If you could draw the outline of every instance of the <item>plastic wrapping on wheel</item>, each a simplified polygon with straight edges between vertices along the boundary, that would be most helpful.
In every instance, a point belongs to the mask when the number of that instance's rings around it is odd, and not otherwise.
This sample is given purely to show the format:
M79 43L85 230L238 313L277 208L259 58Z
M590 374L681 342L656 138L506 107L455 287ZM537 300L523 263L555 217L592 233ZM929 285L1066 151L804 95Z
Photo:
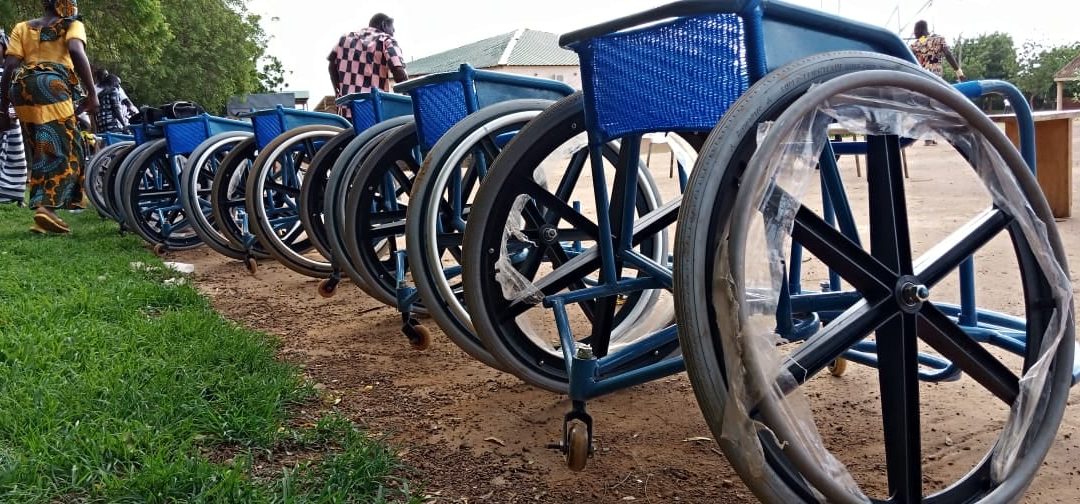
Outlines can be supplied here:
M817 165L826 143L828 126L834 122L851 132L866 135L891 135L915 139L936 135L947 139L971 165L995 205L1016 221L1052 291L1054 307L1036 359L1020 380L1020 395L1013 404L999 442L992 448L991 475L1000 482L1013 470L1023 444L1023 436L1034 420L1055 352L1071 323L1072 296L1069 278L1054 254L1045 224L1032 209L1002 155L957 112L923 95L894 87L872 87L833 96L783 132L771 123L759 127L758 148L746 173L762 173L764 184L743 188L746 205L736 208L757 210L737 215L731 226L746 230L744 243L732 238L740 234L729 229L721 239L714 257L716 268L713 283L718 334L724 339L724 362L730 399L724 410L722 443L744 455L751 466L766 474L765 457L759 435L768 428L789 457L817 472L806 479L827 478L835 486L838 482L847 495L822 497L830 501L869 502L843 464L825 448L808 402L789 369L793 364L778 346L777 315L795 218L805 194L817 180ZM768 426L752 417L753 412L769 419Z
M540 253L536 243L531 240L524 234L525 222L523 211L532 200L528 195L518 195L508 216L501 242L500 256L495 265L495 271L496 281L500 286L505 299L517 303L524 303L532 305L537 305L543 302L544 296L543 292L527 278L519 272L514 264L510 248L511 239L524 246L525 253ZM547 180L545 172L541 167L534 171L534 180L543 188L547 189Z

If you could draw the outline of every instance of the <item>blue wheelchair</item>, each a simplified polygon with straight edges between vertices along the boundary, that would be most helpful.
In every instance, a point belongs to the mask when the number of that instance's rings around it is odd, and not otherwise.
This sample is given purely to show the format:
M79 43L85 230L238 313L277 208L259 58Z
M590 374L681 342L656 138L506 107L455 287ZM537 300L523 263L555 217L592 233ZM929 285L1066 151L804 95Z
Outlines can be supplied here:
M1063 253L1050 214L1027 168L1035 168L1030 121L1019 154L968 101L985 93L1017 94L1005 82L969 83L954 89L920 69L901 40L889 32L784 3L765 0L682 1L564 36L561 42L580 53L585 90L539 114L500 155L477 194L463 244L465 297L476 332L502 368L535 385L570 395L574 408L565 416L561 446L571 469L582 470L592 451L593 422L585 407L587 399L687 369L701 408L724 453L752 491L766 502L939 502L1012 501L1024 491L1054 438L1073 379L1074 324ZM931 131L944 135L989 189L994 205L914 262L912 258L901 161L901 146ZM883 482L854 482L840 461L847 438L822 440L802 392L823 369L842 367L843 359L876 366L884 437ZM958 380L1000 403L1001 414L1019 419L994 424L985 451L971 450L971 469L937 488L924 484L918 382ZM653 132L681 132L702 147L685 196L643 212L638 188L641 135ZM971 255L1006 230L1018 265L1022 317L1012 317L977 308ZM866 217L854 203L838 169L837 154L867 155ZM664 316L642 319L632 311L643 304L656 312L655 292L674 294L678 328ZM867 142L829 143L826 126L841 117L845 126L861 126ZM959 303L934 303L930 289L950 274L958 277ZM675 257L656 253L677 217ZM585 133L588 160L563 154ZM801 278L824 278L822 292L803 291ZM592 196L584 212L572 202L584 195ZM811 206L808 188L818 190L822 203ZM860 227L869 229L868 251L859 239ZM878 90L853 97L843 94L863 88ZM991 347L1007 352L999 360Z
M348 265L340 252L343 232L339 231L344 202L340 189L361 162L356 158L372 148L381 134L401 124L412 111L411 100L406 96L373 90L369 93L358 93L336 99L336 104L350 109L352 127L340 133L318 151L305 175L299 196L300 220L314 247L324 259L305 271L314 272L322 279L318 285L318 294L324 297L332 297ZM288 266L296 271L304 272L305 265Z
M454 330L463 326L461 320L449 311L446 301L431 288L423 299L414 284L444 284L451 300L457 301L461 289L452 285L461 270L454 262L469 211L469 200L494 158L517 129L529 119L557 99L572 93L572 89L560 82L473 69L465 63L458 71L432 75L398 85L395 89L411 95L414 120L389 131L360 164L345 195L345 253L353 269L359 276L357 284L369 295L402 312L402 331L413 346L423 349L430 343L430 332L412 315L437 312L437 321L471 354L478 355L475 336ZM420 250L433 255L421 257L408 251L407 222L417 206L435 205L435 210L417 218L436 223L438 238L433 244L425 231L417 233ZM447 179L418 178L424 172L437 178L445 171ZM471 137L480 128L498 128L477 136ZM416 193L420 182L440 187L424 187L422 194ZM448 160L446 149L462 149ZM423 261L424 267L410 267L412 261ZM470 123L454 130L468 117Z
M254 136L235 145L223 159L214 177L211 192L212 221L229 243L229 249L241 254L250 273L256 274L259 260L272 257L294 259L312 248L300 224L297 209L297 201L304 172L319 149L330 138L337 134L347 122L335 115L289 109L278 107L249 114Z
M280 106L272 110L256 112L252 117L259 152L251 167L246 179L245 198L245 210L250 219L252 233L265 250L282 264L308 276L319 277L329 275L329 265L306 254L314 249L313 241L300 221L300 191L309 171L317 166L315 162L319 152L326 148L335 153L347 143L351 125L342 117L332 114L287 109Z
M114 188L121 224L133 230L154 247L159 254L166 250L183 250L202 245L202 240L194 231L189 217L182 202L184 197L180 178L188 157L197 146L211 136L230 131L242 130L247 126L242 122L201 114L193 117L163 120L153 123L144 123L134 128L136 146L126 158L117 173Z

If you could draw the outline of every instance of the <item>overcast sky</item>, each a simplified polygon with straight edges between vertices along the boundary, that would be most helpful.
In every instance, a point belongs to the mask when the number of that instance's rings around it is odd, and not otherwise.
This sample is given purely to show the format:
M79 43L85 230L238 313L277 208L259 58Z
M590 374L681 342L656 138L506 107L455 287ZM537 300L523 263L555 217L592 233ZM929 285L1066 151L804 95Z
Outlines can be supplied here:
M488 37L522 28L561 33L668 3L664 0L397 0L378 3L352 0L249 0L250 10L263 16L264 29L271 37L267 51L281 59L287 71L286 81L291 89L310 91L314 101L332 92L324 59L341 34L364 27L374 13L382 11L396 19L397 39L408 60L426 56ZM1024 6L1005 10L1003 0L880 0L789 0L794 3L816 8L898 31L903 26L903 36L909 36L914 19L925 18L930 22L932 30L952 39L959 35L970 36L997 31L1011 33L1018 44L1025 40L1056 43L1078 40L1075 0L1026 0L1015 4Z

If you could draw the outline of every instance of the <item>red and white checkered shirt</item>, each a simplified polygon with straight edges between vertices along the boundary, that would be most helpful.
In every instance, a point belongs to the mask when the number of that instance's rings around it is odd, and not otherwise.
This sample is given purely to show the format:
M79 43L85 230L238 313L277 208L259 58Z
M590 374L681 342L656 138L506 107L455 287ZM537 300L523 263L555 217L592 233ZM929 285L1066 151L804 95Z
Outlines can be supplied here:
M356 93L368 92L375 87L383 91L390 91L391 67L406 68L400 47L392 36L375 28L369 27L357 32L352 32L342 36L328 57L337 70L340 84L337 90L338 97ZM349 110L343 109L347 116Z

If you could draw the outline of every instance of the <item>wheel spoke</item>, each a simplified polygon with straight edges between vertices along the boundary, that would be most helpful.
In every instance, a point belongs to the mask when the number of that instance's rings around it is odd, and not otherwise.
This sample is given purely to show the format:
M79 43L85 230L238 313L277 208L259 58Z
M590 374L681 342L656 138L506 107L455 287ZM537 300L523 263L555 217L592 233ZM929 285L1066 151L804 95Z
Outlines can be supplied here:
M922 283L930 287L934 286L960 265L965 260L1004 230L1013 220L1001 210L995 208L987 210L928 251L916 261L915 268L916 275Z
M867 146L867 174L871 252L874 257L897 275L912 275L913 270L902 167L900 157L900 148L898 136L869 136Z
M589 233L595 238L599 238L599 227L593 222L532 180L527 180L520 183L524 186L523 193L531 197L538 205L543 207L547 210L544 214L544 220L552 225L556 225L560 219L565 220L576 228ZM552 213L558 218L552 219Z
M869 253L849 239L804 205L797 212L792 233L792 239L823 262L861 292L868 294L873 293L889 293L898 276Z
M921 446L918 370L918 354L915 315L900 313L893 317L876 331L876 342L883 428L890 500L897 503L916 503L922 501Z
M794 383L780 385L785 392L790 392L825 368L847 350L869 335L888 320L896 315L898 310L891 298L885 298L873 303L863 300L854 305L808 339L790 354L785 365L794 379Z
M936 350L1009 406L1014 403L1019 393L1019 379L1013 372L942 312L931 304L926 302L922 307L918 321L918 337Z
M588 149L581 149L574 153L555 193L556 197L561 201L565 201L569 200L578 181L588 158Z
M294 197L299 197L300 193L300 189L298 188L292 187L275 182L271 181L266 183L264 190L284 193L289 196Z

